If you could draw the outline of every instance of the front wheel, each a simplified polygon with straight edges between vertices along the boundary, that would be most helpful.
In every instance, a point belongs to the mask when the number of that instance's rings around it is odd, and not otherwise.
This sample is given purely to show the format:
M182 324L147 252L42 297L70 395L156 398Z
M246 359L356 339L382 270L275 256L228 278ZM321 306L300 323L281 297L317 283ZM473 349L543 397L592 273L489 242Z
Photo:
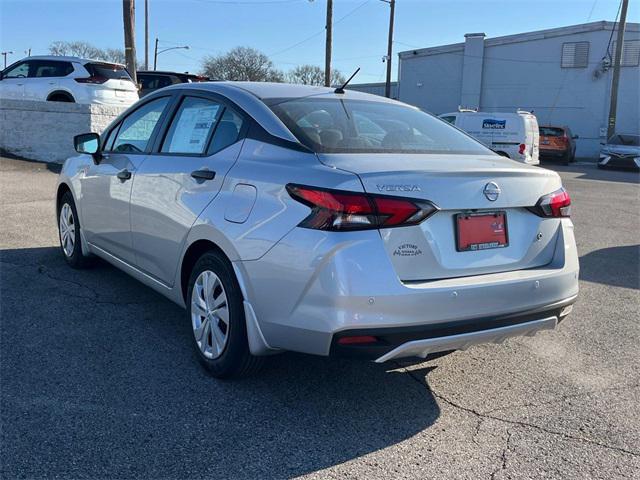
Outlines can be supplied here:
M66 261L72 268L78 269L87 267L90 263L90 259L84 256L82 252L81 243L80 225L74 200L71 192L67 191L62 197L59 203L58 210L58 219L59 235L61 250Z
M238 283L229 261L220 252L212 251L202 255L195 265L189 281L187 311L193 335L193 342L198 360L211 375L218 378L234 378L246 376L258 370L262 363L262 358L252 355L249 350L242 294Z

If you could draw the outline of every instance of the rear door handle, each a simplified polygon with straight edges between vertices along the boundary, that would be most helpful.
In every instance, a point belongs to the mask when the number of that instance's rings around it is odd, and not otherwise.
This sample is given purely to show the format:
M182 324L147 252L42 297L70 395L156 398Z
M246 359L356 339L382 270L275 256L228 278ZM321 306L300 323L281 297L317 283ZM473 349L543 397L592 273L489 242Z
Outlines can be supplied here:
M123 170L118 172L116 177L122 181L125 181L131 178L132 175L131 172L126 169Z
M191 175L194 179L201 180L210 180L214 179L216 174L214 171L208 170L196 170L192 172L191 171Z

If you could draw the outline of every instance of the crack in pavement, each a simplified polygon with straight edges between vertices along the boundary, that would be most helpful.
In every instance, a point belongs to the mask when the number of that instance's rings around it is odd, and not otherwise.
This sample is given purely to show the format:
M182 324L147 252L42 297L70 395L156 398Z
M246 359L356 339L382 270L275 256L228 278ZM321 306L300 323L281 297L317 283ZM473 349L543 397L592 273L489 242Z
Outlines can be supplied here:
M490 478L492 480L494 480L496 475L500 472L507 470L507 453L509 450L512 433L507 428L507 437L504 448L502 449L501 456L501 466L499 467L491 473Z
M90 292L90 295L82 295L66 291L62 292L62 296L87 300L92 300L96 304L106 304L119 306L138 305L151 304L156 302L152 300L146 301L134 301L128 302L109 300L100 298L101 296L96 289L76 281L56 276L50 272L45 264L33 263L19 264L0 260L0 264L10 265L16 267L33 267L37 269L37 273L43 275L52 280L59 282L65 282ZM19 273L26 277L30 277L30 274L20 271Z
M626 454L636 457L640 457L640 453L629 450L625 448L607 444L590 439L554 430L531 423L508 419L486 413L480 412L472 408L466 407L446 398L445 396L435 391L424 381L415 375L405 367L394 361L399 368L403 370L416 382L430 391L432 395L453 407L467 413L480 418L493 420L518 427L530 428L540 432L552 435L559 436L563 438L585 443Z

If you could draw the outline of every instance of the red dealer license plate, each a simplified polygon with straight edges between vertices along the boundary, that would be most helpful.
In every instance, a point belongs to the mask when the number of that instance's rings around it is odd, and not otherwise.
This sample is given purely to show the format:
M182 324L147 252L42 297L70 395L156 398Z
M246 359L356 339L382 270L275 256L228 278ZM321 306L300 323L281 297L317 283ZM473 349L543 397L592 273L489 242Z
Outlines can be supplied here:
M504 247L508 246L507 220L505 212L465 213L456 215L456 223L457 251L473 251Z

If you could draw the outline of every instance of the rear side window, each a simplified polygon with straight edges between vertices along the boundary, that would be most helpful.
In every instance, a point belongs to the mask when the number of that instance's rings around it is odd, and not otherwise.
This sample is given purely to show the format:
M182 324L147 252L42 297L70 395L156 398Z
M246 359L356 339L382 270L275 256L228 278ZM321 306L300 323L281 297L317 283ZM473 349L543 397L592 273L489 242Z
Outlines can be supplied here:
M243 119L230 109L226 109L223 114L217 127L214 133L214 136L209 149L209 153L215 153L235 143L239 139L243 124Z
M114 79L127 80L131 80L131 78L124 66L115 64L103 63L88 63L84 65L84 67L92 77L101 77L109 80Z
M137 109L125 118L122 122L111 150L115 152L138 153L144 152L148 145L150 139L169 101L169 97L164 97L154 100Z
M430 115L416 108L401 104L362 100L356 100L337 98L313 98L275 99L271 107L274 112L300 141L313 151L321 153L446 153L469 154L489 154L490 152L478 142L437 118Z
M143 89L148 89L153 90L162 88L173 84L174 83L181 83L175 80L171 77L167 75L139 75L139 80Z
M564 130L560 128L550 127L540 127L539 130L540 135L544 136L553 137L560 137L564 135Z
M41 78L52 77L63 77L73 72L74 68L70 62L50 61L39 60L29 62L31 65L29 77Z
M456 121L456 117L454 116L443 116L439 118L441 118L445 121L451 124L454 124L455 126Z
M212 100L194 97L185 97L180 106L172 122L163 144L161 151L167 153L200 154L205 152L211 133L215 127L220 113L223 107L218 103Z

